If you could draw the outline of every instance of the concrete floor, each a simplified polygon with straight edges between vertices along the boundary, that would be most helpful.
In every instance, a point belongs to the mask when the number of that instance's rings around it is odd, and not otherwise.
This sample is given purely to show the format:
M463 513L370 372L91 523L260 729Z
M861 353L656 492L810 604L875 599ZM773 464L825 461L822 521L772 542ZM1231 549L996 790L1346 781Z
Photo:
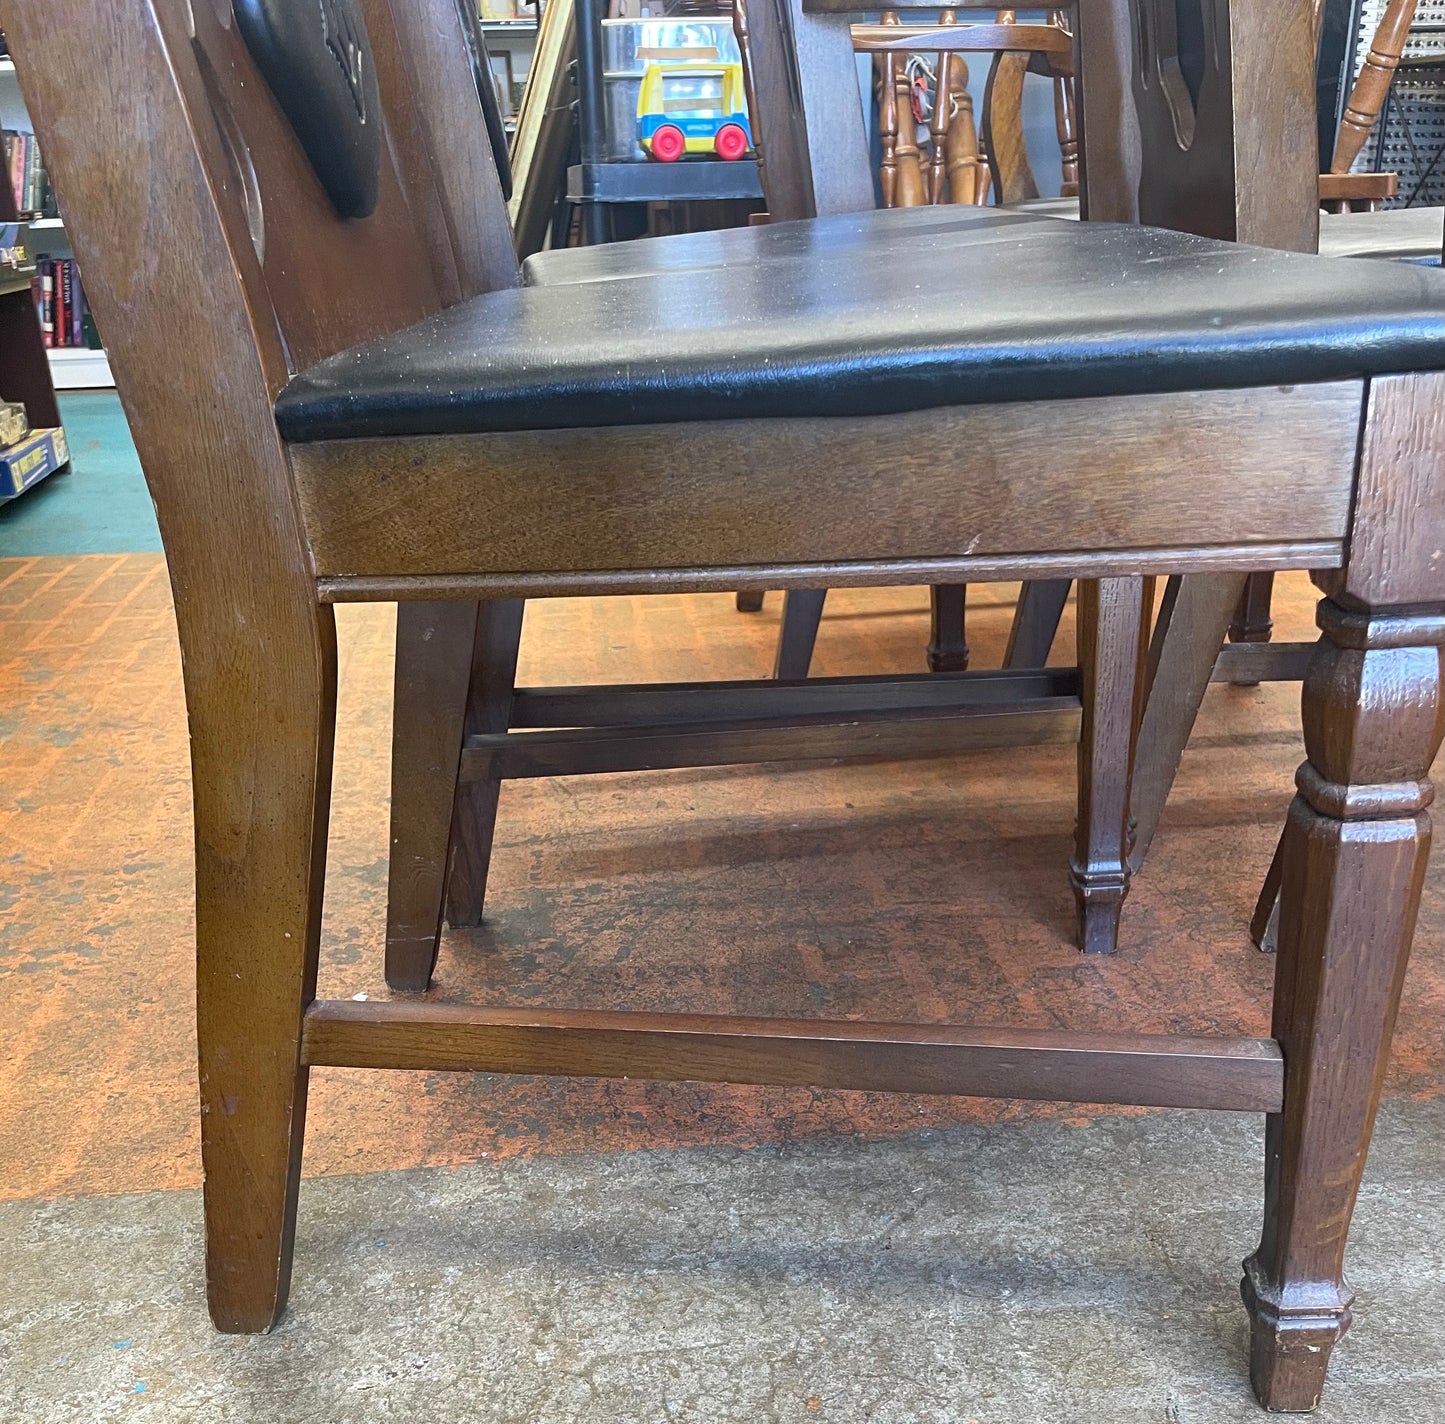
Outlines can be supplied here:
M305 1182L290 1311L270 1337L222 1338L208 1328L200 1278L199 1197L193 1190L1 1206L0 1417L30 1424L234 1424L406 1419L436 1424L658 1421L1018 1424L1225 1424L1262 1419L1244 1378L1245 1332L1236 1268L1257 1234L1259 1126L1252 1118L1168 1113L1104 1119L1085 1129L1044 1121L930 1131L888 1142L823 1139L749 1151L711 1147L545 1158ZM1319 1422L1445 1420L1445 1176L1445 1103L1390 1102L1382 1116L1354 1231L1351 1266L1361 1319L1337 1353Z

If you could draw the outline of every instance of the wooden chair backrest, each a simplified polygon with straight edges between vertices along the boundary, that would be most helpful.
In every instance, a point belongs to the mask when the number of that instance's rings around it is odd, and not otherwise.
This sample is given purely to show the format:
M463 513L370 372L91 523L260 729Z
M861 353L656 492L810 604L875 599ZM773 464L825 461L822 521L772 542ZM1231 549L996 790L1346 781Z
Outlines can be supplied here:
M1314 251L1318 243L1318 165L1314 75L1319 16L1312 0L1076 0L1083 213L1089 218L1147 224L1288 250Z
M1074 0L1074 22L1082 200L1085 214L1099 220L1139 222L1293 250L1313 250L1318 241L1318 159L1314 111L1315 0ZM837 103L853 64L848 25L850 0L748 0L759 133L770 178L769 209L777 220L870 207L873 199L867 167L848 157L866 151L861 104ZM922 0L896 0L896 11L930 10ZM997 8L966 0L957 9ZM1197 75L1197 96L1184 75ZM1181 12L1194 21L1180 27Z
M1333 174L1346 174L1358 156L1380 116L1395 72L1399 64L1418 6L1418 0L1389 0L1343 111L1328 171Z
M942 11L937 25L903 25L896 10L884 11L880 25L853 25L851 35L854 51L873 54L881 146L880 188L884 207L955 202L984 204L991 189L1001 204L1020 203L1041 195L1027 153L1023 122L1024 77L1032 68L1053 75L1056 121L1061 153L1062 189L1067 196L1077 193L1077 159L1072 88L1072 40L1066 26L1067 12L1052 11L1046 24L1019 24L1014 10L999 11L992 23L959 23L956 9ZM939 44L927 171L909 117L913 97L908 73L909 55L927 53ZM987 56L990 61L976 116L966 55Z
M880 54L882 126L887 137L905 131L895 121L901 109L902 54L934 51L945 34L956 60L939 68L962 72L964 53L985 54L992 58L983 106L1003 116L1001 189L1005 202L1038 195L1023 143L1019 110L1024 72L1030 62L1028 43L1055 44L1062 31L1062 12L1055 12L1047 25L1018 24L1012 11L1000 11L994 0L964 0L943 12L943 24L934 24L938 5L921 25L903 22L909 33L895 40L886 33L900 12L928 7L903 3L884 10L884 25L853 26L843 3L815 12L802 0L735 0L734 17L744 55L768 214L776 221L873 208L875 201L873 175L855 60L856 52ZM886 148L882 185L885 206L949 200L941 173L919 173L905 135L902 165L895 165L891 145ZM991 13L960 23L957 12L982 9ZM1072 114L1059 113L1061 137L1072 130ZM902 181L896 188L891 179L901 168ZM934 136L946 139L946 124Z

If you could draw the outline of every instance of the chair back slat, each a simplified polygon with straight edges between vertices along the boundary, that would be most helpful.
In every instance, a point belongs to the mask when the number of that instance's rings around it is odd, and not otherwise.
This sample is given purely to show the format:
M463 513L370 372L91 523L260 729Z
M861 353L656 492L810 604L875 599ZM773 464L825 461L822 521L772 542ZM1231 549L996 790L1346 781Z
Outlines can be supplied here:
M1318 160L1314 106L1318 16L1312 0L1078 0L1081 162L1088 218L1131 221L1290 250L1313 251L1318 245Z

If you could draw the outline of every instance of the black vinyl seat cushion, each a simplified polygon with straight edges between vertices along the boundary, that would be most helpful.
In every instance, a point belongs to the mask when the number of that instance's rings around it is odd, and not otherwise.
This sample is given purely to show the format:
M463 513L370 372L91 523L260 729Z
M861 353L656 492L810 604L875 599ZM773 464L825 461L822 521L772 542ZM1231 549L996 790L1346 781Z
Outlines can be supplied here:
M1070 222L1016 213L941 207L840 215L819 220L650 240L642 264L608 248L585 256L595 266L587 279L487 293L406 330L340 353L296 375L276 400L278 429L290 441L766 418L889 414L953 405L1324 381L1390 371L1445 368L1445 273L1411 266L1325 259L1263 250L1147 228Z

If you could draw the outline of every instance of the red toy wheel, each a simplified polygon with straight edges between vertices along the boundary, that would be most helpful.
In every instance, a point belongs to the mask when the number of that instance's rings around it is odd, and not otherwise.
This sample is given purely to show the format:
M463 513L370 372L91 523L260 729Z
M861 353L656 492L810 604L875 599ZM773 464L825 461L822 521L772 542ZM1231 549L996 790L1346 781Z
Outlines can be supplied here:
M664 162L673 162L682 157L686 148L686 140L681 130L673 125L663 125L654 134L651 141L651 152L654 159Z
M749 146L749 141L746 133L740 125L734 123L724 124L715 137L715 150L719 157L727 161L735 161L743 157Z

